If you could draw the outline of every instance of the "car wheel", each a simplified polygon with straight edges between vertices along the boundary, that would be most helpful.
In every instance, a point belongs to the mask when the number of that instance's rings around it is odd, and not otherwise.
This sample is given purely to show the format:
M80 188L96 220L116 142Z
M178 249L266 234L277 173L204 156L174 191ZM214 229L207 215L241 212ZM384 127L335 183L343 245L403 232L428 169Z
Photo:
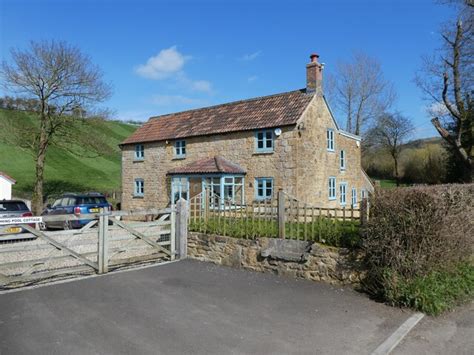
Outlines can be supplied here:
M71 221L64 221L63 225L63 229L66 230L71 230L72 228Z
M45 222L41 222L40 224L39 222L39 227L41 231L46 231L48 230L47 226Z

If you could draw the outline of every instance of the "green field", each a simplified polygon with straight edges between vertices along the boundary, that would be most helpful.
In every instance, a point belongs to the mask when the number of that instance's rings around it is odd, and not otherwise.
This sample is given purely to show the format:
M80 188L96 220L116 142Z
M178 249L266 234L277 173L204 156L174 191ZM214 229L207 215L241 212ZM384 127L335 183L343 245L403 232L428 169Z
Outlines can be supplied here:
M96 120L77 120L67 129L67 136L60 136L55 145L51 146L47 152L45 172L45 195L52 196L68 191L72 192L95 191L110 193L120 189L120 173L121 165L120 151L118 144L135 131L136 126L116 121ZM15 179L17 183L14 187L14 195L20 197L27 197L31 196L34 180L35 169L33 155L26 149L20 148L12 133L20 129L24 130L22 139L26 141L32 138L28 136L28 127L33 128L38 122L34 114L20 111L0 109L0 169Z

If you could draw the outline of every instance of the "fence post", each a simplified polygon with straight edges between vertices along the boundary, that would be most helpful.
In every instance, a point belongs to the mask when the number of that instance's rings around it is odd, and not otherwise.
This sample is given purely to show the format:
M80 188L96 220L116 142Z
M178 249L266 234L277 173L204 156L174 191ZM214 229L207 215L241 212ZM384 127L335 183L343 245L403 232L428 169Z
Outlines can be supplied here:
M278 192L277 199L277 204L278 202L277 208L278 220L279 238L285 239L285 198L284 193L282 189L281 188Z
M210 210L210 203L211 195L208 187L206 186L204 190L204 221L207 222L209 218ZM220 201L217 202L220 204Z
M187 245L188 223L188 210L187 201L181 198L176 204L176 216L175 221L176 225L175 230L175 236L176 250L179 258L183 259L187 257Z
M367 223L368 217L368 202L367 198L363 198L360 204L360 217L359 215L360 220L360 224L363 226Z
M98 244L98 265L99 271L98 269L99 274L108 273L108 239L107 235L108 229L108 220L109 216L105 212L105 210L101 207L100 211L98 231L98 235L99 239Z

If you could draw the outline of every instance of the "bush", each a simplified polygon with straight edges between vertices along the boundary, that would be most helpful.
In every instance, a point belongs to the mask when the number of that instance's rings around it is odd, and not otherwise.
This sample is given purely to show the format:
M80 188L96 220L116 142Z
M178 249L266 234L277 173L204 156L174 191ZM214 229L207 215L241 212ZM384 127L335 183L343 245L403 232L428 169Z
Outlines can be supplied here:
M377 191L373 197L369 220L364 229L363 248L365 252L368 271L367 278L363 285L366 291L389 302L403 305L414 305L406 301L408 292L434 290L429 287L421 287L437 280L445 283L450 276L455 274L461 264L472 262L474 226L474 185L437 185L439 186L405 188ZM425 294L420 295L416 300L421 300L430 298ZM442 288L434 288L435 294L439 294ZM417 308L425 308L417 301ZM440 280L438 275L445 275Z

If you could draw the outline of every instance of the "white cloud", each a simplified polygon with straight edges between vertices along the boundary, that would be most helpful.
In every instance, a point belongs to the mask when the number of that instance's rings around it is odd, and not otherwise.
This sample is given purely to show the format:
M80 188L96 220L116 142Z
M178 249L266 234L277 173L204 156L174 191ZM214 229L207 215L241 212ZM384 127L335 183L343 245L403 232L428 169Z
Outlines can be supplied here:
M240 59L244 61L251 61L262 55L262 51L260 50L257 51L249 54L247 54L243 55Z
M258 78L258 76L254 75L247 78L248 83L251 83L257 80Z
M445 105L439 102L435 102L425 108L425 109L429 116L441 117L446 115L448 114L448 110Z
M210 93L212 93L212 85L209 81L203 80L194 80L189 78L184 71L185 63L192 57L184 55L178 51L176 46L169 47L171 48L161 50L157 55L149 58L145 64L142 64L135 67L135 72L144 78L158 80L169 79L173 79L182 87L191 91Z
M180 95L154 95L151 100L152 103L159 106L171 106L175 105L194 106L202 105L206 102L200 99L191 98Z
M159 80L167 78L181 71L185 63L190 57L186 57L176 49L176 45L169 48L161 50L157 55L149 58L145 64L138 65L135 69L136 73L145 78Z
M192 81L192 90L202 92L211 92L212 90L212 86L210 82L205 80L198 80L196 81Z

